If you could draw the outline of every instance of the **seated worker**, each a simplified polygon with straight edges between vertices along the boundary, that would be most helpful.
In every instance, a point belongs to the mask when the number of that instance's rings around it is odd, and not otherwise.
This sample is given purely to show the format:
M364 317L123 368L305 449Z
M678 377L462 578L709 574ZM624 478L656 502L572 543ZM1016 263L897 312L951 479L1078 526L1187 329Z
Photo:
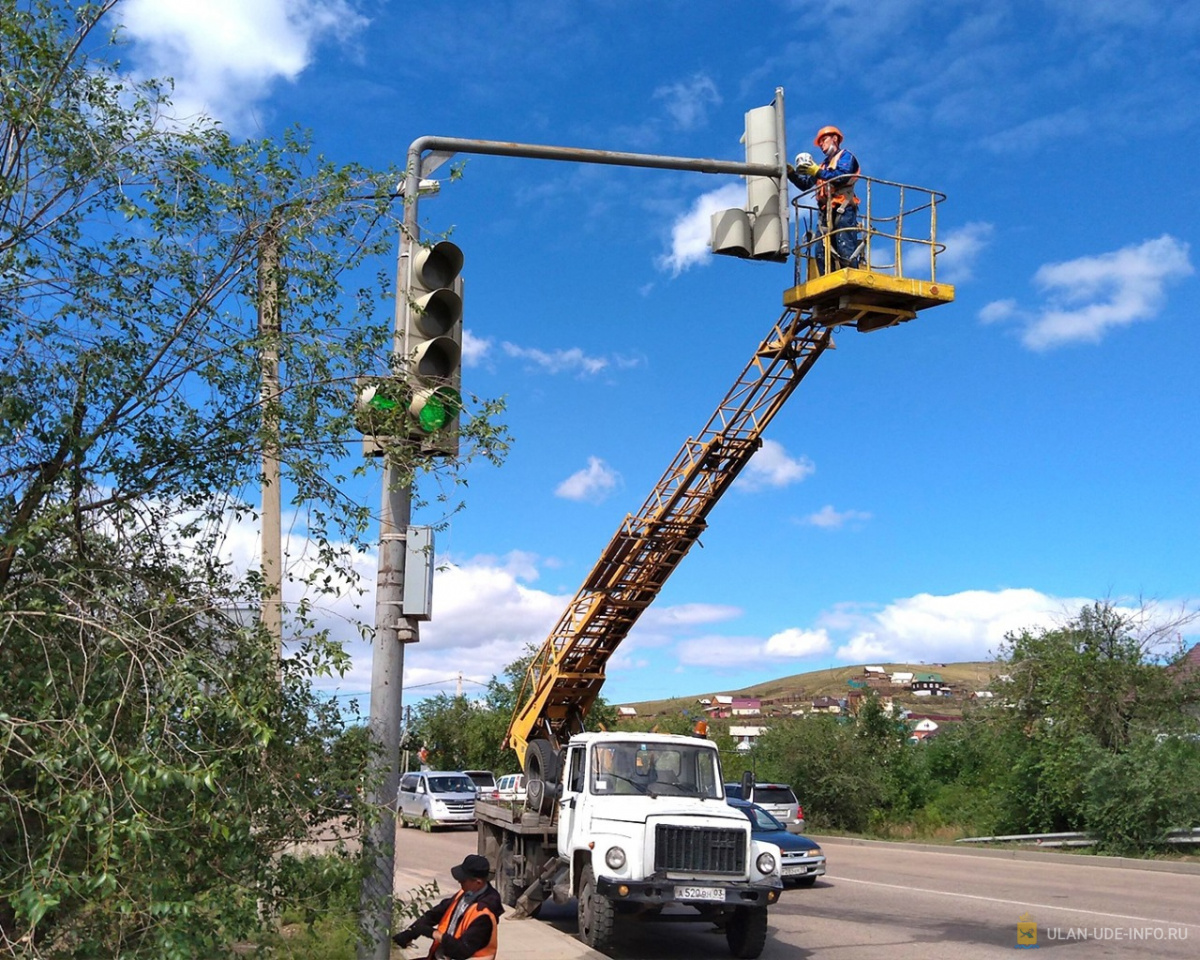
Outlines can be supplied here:
M429 960L466 960L470 958L494 959L496 955L498 923L503 907L499 894L489 882L490 865L486 857L471 853L460 864L451 868L452 877L459 883L460 891L430 909L405 930L393 935L392 939L399 947L405 947L421 936L432 937L433 943L428 956Z

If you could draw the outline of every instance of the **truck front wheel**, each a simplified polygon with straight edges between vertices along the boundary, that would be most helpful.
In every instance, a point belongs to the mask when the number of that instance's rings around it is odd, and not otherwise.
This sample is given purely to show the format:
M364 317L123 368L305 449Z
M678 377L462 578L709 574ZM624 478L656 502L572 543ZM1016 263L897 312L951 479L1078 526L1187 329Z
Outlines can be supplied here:
M729 918L726 927L726 938L732 956L746 960L753 960L761 954L765 946L767 929L767 909L763 907L737 907Z
M606 950L612 942L615 917L615 907L613 903L597 893L593 869L589 863L583 868L578 896L578 927L580 939L588 946L599 951Z

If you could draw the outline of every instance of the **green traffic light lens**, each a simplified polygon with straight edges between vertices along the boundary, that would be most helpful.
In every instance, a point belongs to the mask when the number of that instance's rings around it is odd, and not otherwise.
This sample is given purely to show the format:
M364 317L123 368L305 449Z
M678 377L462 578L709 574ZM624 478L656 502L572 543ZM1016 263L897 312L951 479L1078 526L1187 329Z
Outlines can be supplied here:
M371 407L377 410L384 411L392 410L398 406L398 402L395 400L377 393L366 403Z
M428 433L432 433L444 426L447 421L446 409L444 405L435 394L429 398L419 411L418 422L421 429Z
M418 424L425 433L432 433L443 428L458 415L461 407L461 397L458 391L448 388L441 388L432 392L421 407L417 415Z

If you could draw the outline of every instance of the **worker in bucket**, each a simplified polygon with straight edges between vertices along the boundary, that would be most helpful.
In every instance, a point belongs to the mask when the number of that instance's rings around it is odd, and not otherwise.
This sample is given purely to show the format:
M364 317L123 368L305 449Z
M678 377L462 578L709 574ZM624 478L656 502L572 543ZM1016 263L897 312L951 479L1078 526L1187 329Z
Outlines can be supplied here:
M824 126L817 132L814 142L825 158L818 164L809 153L799 153L788 170L788 179L802 191L815 190L819 219L818 241L809 247L809 255L816 259L819 274L845 267L858 267L861 260L860 237L858 227L858 199L855 193L855 184L859 175L859 163L853 154L842 147L844 137L840 129L834 126Z
M460 864L451 868L451 875L459 883L460 891L430 909L405 930L393 935L392 939L399 947L406 947L419 937L430 937L433 942L428 955L429 960L466 960L470 958L494 959L496 955L498 921L503 909L499 894L489 882L490 867L487 858L477 854L470 854Z

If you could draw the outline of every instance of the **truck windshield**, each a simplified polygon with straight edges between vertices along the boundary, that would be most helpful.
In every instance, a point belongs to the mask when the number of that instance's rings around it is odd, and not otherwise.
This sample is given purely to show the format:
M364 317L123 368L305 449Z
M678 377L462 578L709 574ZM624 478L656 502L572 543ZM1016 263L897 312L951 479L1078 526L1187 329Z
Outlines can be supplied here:
M641 794L659 796L678 796L716 799L720 797L720 783L716 752L711 746L655 743L630 741L595 744L592 748L589 779L591 792L599 795L622 794Z

